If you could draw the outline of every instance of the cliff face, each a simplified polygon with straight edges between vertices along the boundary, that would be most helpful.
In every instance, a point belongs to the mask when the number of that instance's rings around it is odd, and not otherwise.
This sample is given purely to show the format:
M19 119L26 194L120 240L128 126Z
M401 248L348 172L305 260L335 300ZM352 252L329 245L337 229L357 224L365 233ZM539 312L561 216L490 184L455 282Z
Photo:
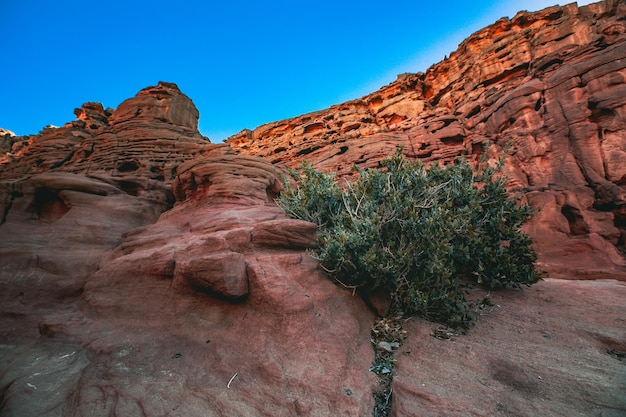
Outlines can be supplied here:
M626 5L621 1L606 1L578 8L575 3L534 13L519 12L513 19L503 19L469 37L445 60L418 74L403 74L393 83L367 96L317 112L265 125L230 138L226 141L237 153L261 156L275 163L297 166L299 160L308 159L319 169L349 175L353 164L374 168L380 159L393 153L395 146L403 145L407 157L430 162L447 162L461 155L476 161L487 142L494 144L490 157L496 158L508 142L514 144L506 159L505 174L510 177L510 189L524 192L526 201L539 212L526 228L536 243L542 267L553 276L572 278L605 277L623 278L626 273L624 257L626 234L626 19Z
M570 5L505 19L469 37L451 57L422 74L403 75L374 94L323 111L245 131L225 144L212 144L197 131L198 110L174 84L164 83L143 90L114 110L90 102L76 110L77 120L30 137L18 137L0 129L0 395L0 416L371 416L376 386L370 330L375 315L358 296L331 283L306 251L317 243L315 225L287 218L274 203L284 166L310 158L318 168L349 176L352 163L374 167L400 143L409 157L442 164L461 154L476 160L487 140L495 144L489 157L496 158L507 141L514 140L506 168L512 183L539 212L528 226L551 277L595 279L577 281L549 278L524 291L490 293L494 306L484 306L477 325L466 336L419 319L404 323L410 337L396 354L392 416L623 415L626 410L624 371L626 278L623 255L625 163L625 4L609 1L581 8Z

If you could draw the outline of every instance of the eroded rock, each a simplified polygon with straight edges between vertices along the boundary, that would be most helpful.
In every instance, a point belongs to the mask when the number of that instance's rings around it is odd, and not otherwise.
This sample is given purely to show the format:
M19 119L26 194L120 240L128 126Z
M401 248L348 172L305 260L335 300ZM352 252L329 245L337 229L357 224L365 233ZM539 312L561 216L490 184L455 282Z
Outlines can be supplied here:
M373 405L374 376L368 371L373 355L369 345L369 326L374 317L359 297L334 285L303 250L317 242L315 225L290 219L273 203L280 171L260 158L234 156L223 146L212 151L214 156L184 164L173 185L178 202L163 214L155 191L169 192L163 182L144 179L157 190L142 189L130 194L119 187L117 176L92 178L79 174L56 172L36 175L14 187L22 194L12 200L0 232L16 234L11 240L3 240L1 357L0 388L4 399L2 411L8 415L89 416L178 414L187 416L254 415L367 416ZM80 360L65 363L69 345Z
M445 329L446 340L431 337L434 325L417 319L406 324L409 337L396 351L393 415L621 415L625 411L623 368L625 330L623 325L625 210L624 112L624 3L612 0L578 8L573 4L503 19L471 36L448 58L422 74L403 74L397 81L368 96L315 113L245 131L229 140L230 145L213 145L197 131L198 113L190 99L169 82L146 88L113 111L91 102L76 110L77 120L60 128L48 127L36 136L16 137L1 131L0 188L0 409L2 415L57 416L170 415L199 416L248 415L371 416L375 385L369 332L375 316L359 297L331 283L306 251L317 243L314 225L288 218L272 201L280 191L281 166L309 158L317 168L348 176L352 163L374 168L400 144L410 158L444 163L460 155L477 160L487 140L495 144L488 156L492 161L511 138L515 145L505 164L511 188L524 192L524 199L540 210L528 226L540 255L539 267L560 278L593 278L587 281L548 279L525 291L490 294L495 306L486 306L477 326L464 336ZM388 307L374 296L368 301L381 312Z
M603 415L616 417L626 413L626 400L622 394L626 388L623 354L626 350L626 324L622 302L626 294L624 282L610 280L570 281L548 279L520 292L516 291L492 293L493 306L485 306L477 326L464 334L453 331L445 332L446 337L434 337L439 326L420 320L408 322L404 326L409 336L396 355L396 374L393 384L393 403L392 416L465 416L524 415L578 416Z
M87 103L75 111L78 119L59 128L46 128L38 135L11 139L14 149L0 157L0 180L13 180L44 172L70 172L91 175L103 174L114 177L146 178L170 183L174 178L178 165L197 156L207 155L224 145L214 145L197 131L199 113L192 101L180 91L175 84L162 82L157 85L141 90L136 96L125 101L116 110L106 109L99 103Z
M575 3L547 8L536 13L520 12L511 19L504 18L468 37L449 57L422 73L400 75L396 81L367 96L316 112L246 130L226 140L237 153L261 156L273 162L296 167L302 159L311 161L315 168L349 177L353 163L365 168L377 167L380 159L392 155L398 145L403 146L407 157L428 163L445 162L463 156L475 161L479 159L487 142L493 143L489 158L496 159L509 142L514 144L504 166L511 190L523 192L534 209L544 210L543 201L552 200L556 206L531 220L527 228L536 244L542 267L552 275L564 278L600 277L626 279L624 258L625 242L624 202L626 166L625 130L626 126L626 33L623 18L626 8L623 2L611 0L578 7ZM569 270L562 265L570 262L578 266ZM566 202L578 200L574 207Z

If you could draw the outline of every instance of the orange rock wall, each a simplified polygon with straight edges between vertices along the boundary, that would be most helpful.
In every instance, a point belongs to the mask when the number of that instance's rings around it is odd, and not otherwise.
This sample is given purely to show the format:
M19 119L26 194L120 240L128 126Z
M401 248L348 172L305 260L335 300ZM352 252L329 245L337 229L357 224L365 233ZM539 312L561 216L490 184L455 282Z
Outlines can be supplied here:
M506 158L511 189L519 189L539 212L529 225L544 266L553 276L624 279L624 97L624 2L607 1L579 9L570 5L500 21L468 38L452 56L423 74L407 74L372 95L318 112L240 133L226 144L212 144L197 132L198 111L189 98L168 82L144 89L112 111L90 102L75 111L78 120L31 137L18 137L0 129L0 355L0 416L225 416L371 416L375 381L370 329L375 316L360 298L331 282L305 250L316 245L315 225L288 218L272 201L280 190L281 164L292 164L309 157L318 168L349 174L351 164L374 167L400 143L410 158L443 163L459 155L476 158L487 140L495 143L493 159L509 139L514 139L513 153ZM492 294L494 304L483 308L477 328L466 335L451 333L449 341L431 337L438 325L417 319L405 323L410 336L397 354L391 415L449 416L538 415L622 415L625 410L623 368L625 323L623 304L626 282L607 280L571 281L550 278L524 291L505 291Z
M300 160L309 159L317 169L348 175L353 164L375 168L380 159L391 154L397 145L403 145L407 157L427 162L445 162L462 155L475 161L487 142L494 143L492 158L496 158L509 141L513 144L505 169L511 189L522 191L529 204L540 211L526 227L534 239L542 267L555 276L577 278L608 276L626 280L625 244L626 233L626 3L612 0L579 7L574 3L561 7L556 6L534 13L521 12L511 19L504 18L468 37L450 57L421 73L400 75L396 81L367 96L320 111L246 130L228 139L227 143L238 153L261 156L275 163L297 166Z

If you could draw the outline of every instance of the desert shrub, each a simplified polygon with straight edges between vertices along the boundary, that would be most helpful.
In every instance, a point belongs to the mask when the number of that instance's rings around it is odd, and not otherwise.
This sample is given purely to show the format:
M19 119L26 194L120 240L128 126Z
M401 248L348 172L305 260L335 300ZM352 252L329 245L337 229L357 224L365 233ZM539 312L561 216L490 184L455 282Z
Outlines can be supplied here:
M381 169L358 170L357 181L340 187L333 174L318 173L309 163L304 163L299 171L292 171L296 186L285 179L285 188L276 202L290 216L316 223L319 227L319 247L312 253L335 282L357 289L362 295L381 290L391 295L391 314L418 315L453 326L467 327L473 320L473 305L465 299L465 290L477 285L490 289L530 285L540 278L534 267L536 256L529 237L521 231L521 227L531 214L530 208L509 195L505 188L506 179L498 175L500 166L492 167L485 163L477 173L464 158L444 167L434 164L429 167L404 159L401 147L394 155L381 162Z

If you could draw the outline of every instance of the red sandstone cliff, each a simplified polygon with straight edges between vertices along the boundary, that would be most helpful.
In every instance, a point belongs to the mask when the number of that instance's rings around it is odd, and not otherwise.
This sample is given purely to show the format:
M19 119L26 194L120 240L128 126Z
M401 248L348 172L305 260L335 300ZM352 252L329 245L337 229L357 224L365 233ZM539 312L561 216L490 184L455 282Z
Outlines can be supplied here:
M0 416L367 416L372 414L374 382L370 336L373 313L354 294L331 283L304 250L316 243L313 225L287 218L272 201L280 189L281 164L296 164L299 159L310 158L319 168L348 173L351 163L372 166L402 143L408 156L430 162L465 155L474 159L485 141L494 141L496 154L507 140L514 139L514 152L507 159L512 188L521 189L532 206L542 209L529 226L545 266L553 277L597 279L576 281L550 278L524 291L491 293L495 305L483 310L477 327L465 335L449 332L446 340L430 337L437 325L417 319L405 324L410 336L396 356L392 414L398 416L493 416L498 415L617 416L625 413L623 360L626 349L624 262L623 258L625 147L625 4L611 0L578 9L572 5L506 18L469 37L450 58L421 74L405 75L372 95L325 110L242 133L225 144L212 144L197 132L198 110L174 84L164 83L143 90L113 111L91 102L76 110L77 120L30 137L16 137L1 130L0 187Z
M606 1L578 8L575 3L534 13L521 12L510 20L505 18L469 37L446 59L422 73L400 75L396 81L367 96L317 112L247 130L228 139L227 143L238 153L261 156L273 162L295 166L303 159L309 160L319 169L349 174L353 164L374 168L380 159L391 154L396 146L403 145L407 156L427 162L448 161L461 155L475 159L487 141L495 144L493 158L510 141L514 144L505 169L511 189L522 190L529 204L539 212L526 228L536 243L542 267L553 276L572 278L610 277L625 280L626 207L626 4L622 1Z

